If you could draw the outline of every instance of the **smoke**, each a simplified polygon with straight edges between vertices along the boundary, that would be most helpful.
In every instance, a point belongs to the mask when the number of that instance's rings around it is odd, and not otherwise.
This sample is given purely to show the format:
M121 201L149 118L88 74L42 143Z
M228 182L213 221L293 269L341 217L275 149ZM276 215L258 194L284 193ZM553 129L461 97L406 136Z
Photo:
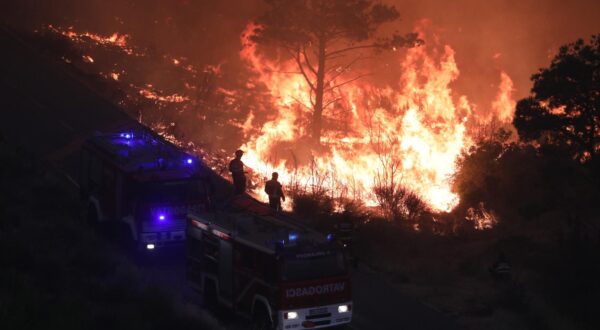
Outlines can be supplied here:
M560 46L580 38L588 38L593 34L600 33L600 21L596 18L600 10L600 2L592 0L563 1L559 0L490 0L486 1L468 0L443 1L437 0L395 0L394 2L403 15L403 26L408 29L416 19L429 18L440 30L442 37L456 52L456 59L461 75L456 87L461 93L469 96L472 101L481 106L489 106L500 83L500 71L504 71L513 79L515 90L515 98L521 98L528 94L531 87L530 76L540 68L548 65L552 57Z
M548 65L550 59L560 45L600 32L600 21L596 18L600 10L600 2L592 0L563 1L559 0L491 0L487 1L471 0L444 1L440 0L387 0L396 5L402 16L402 22L386 29L410 32L418 21L429 19L437 30L435 34L456 51L456 59L461 75L453 87L457 93L467 95L481 110L489 109L501 82L501 71L506 72L514 82L515 98L521 98L528 94L531 87L529 77L540 68ZM265 7L261 0L197 0L90 0L86 1L72 0L21 0L5 3L0 18L12 25L30 29L46 24L69 26L107 34L119 32L130 34L137 44L159 54L165 53L187 58L198 66L223 64L223 82L234 83L243 67L238 56L240 48L239 36L249 20L261 14ZM389 68L383 71L396 76L400 74Z

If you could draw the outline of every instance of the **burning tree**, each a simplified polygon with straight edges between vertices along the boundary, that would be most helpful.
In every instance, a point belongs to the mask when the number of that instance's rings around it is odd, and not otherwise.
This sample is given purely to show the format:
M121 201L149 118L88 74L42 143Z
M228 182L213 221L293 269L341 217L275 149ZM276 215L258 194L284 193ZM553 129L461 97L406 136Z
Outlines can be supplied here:
M305 106L312 109L312 120L310 130L312 138L316 145L320 144L323 111L338 99L330 94L336 89L360 78L364 75L343 78L353 65L365 58L355 52L367 49L383 50L418 46L423 42L413 33L403 35L394 34L389 37L375 39L375 35L382 24L399 20L399 14L395 7L382 4L367 0L306 0L300 1L278 0L265 0L270 8L259 20L252 37L255 42L265 45L274 45L284 50L295 62L299 71L310 88L310 104Z

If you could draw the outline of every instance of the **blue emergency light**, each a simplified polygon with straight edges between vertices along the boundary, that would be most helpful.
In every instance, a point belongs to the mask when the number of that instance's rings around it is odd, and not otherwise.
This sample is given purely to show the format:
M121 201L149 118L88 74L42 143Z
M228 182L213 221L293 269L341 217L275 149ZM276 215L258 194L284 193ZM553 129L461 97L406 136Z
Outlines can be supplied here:
M127 139L129 139L133 138L133 134L131 133L122 133L121 132L120 137Z
M159 221L161 221L161 222L165 220L166 218L167 217L163 214L160 214L158 217Z
M327 234L326 238L328 241L332 241L333 239L333 234L329 233L330 234Z
M289 241L292 242L296 241L298 238L298 234L296 233L289 233L288 238Z
M193 164L193 159L191 158L187 158L186 161L187 164L189 165Z

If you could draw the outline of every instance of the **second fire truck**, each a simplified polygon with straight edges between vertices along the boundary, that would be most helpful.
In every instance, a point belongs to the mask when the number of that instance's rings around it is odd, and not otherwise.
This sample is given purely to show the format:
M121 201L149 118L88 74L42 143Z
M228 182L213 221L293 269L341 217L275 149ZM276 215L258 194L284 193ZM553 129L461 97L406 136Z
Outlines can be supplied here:
M208 200L206 172L199 161L145 128L138 127L118 132L98 134L88 139L84 144L82 149L79 178L80 191L85 201L88 221L104 228L115 228L114 233L141 250L152 250L171 245L183 245L185 238L186 215L190 211L205 210Z

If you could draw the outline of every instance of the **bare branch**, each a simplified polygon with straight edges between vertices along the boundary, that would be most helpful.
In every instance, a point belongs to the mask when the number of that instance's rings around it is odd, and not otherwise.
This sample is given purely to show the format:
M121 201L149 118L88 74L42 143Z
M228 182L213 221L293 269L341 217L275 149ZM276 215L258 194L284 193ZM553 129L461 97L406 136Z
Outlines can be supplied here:
M370 44L368 45L362 45L349 47L330 52L331 53L326 54L326 58L330 59L329 58L334 55L338 55L344 53L354 50L361 49L375 48L379 48L382 47L376 44Z
M341 75L353 65L357 62L361 60L365 60L371 58L369 57L365 57L359 56L345 65L340 69L339 70L340 67L335 68L328 71L329 72L333 70L337 70L339 69L338 73L333 75L326 83L326 85L333 81L338 77Z
M293 99L299 104L311 111L313 110L313 108L308 106L305 103L293 96L290 97Z
M308 76L305 70L300 57L300 50L298 49L296 53L297 54L293 54L297 64L305 80L311 89L312 90L316 90L316 88Z
M323 109L325 109L330 105L342 99L342 97L337 97L339 98L336 98L330 101L323 105Z
M370 73L366 73L368 74L363 74L356 77L352 79L348 80L344 82L331 87L329 87L323 91L329 91L347 84L362 78L368 76L372 74Z
M307 55L305 46L302 47L302 52L306 63L308 67L316 77L317 73L317 72L315 68L311 65L308 55Z

